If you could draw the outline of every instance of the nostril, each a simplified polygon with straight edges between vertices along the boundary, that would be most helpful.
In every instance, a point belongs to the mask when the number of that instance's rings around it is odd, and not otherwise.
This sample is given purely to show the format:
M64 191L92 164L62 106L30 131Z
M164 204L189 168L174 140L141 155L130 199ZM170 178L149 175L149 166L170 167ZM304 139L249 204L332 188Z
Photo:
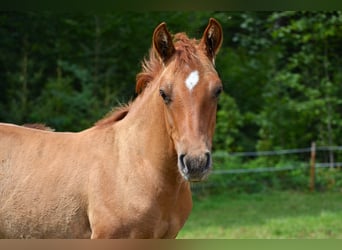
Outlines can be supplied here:
M204 168L209 168L211 164L211 153L209 152L207 152L205 153L206 157L206 167Z
M186 172L187 174L188 170L185 163L184 158L185 158L185 154L181 154L179 157L179 160L181 164L182 170L183 170L185 174Z
M206 152L205 154L207 158L208 159L209 159L211 155L210 152Z
M181 162L183 166L184 164L184 160L185 154L181 154L179 157L179 158Z

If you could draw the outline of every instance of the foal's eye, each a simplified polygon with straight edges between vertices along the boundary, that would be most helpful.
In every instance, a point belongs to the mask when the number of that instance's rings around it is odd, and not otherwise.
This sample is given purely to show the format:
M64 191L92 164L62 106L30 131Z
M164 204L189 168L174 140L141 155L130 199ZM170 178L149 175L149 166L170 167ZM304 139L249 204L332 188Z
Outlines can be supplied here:
M164 101L166 103L164 104L168 104L172 101L171 100L170 96L166 94L164 90L160 89L159 91L160 95Z
M222 93L223 89L223 87L221 86L217 88L216 88L214 93L214 97L217 98L218 98L221 93Z

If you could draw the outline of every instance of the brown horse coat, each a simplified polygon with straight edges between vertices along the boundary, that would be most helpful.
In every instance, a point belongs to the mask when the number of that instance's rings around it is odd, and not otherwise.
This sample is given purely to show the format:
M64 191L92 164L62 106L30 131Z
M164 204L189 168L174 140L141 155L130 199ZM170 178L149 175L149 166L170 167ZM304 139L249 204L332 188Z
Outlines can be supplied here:
M131 105L118 110L89 129L77 133L57 132L8 124L0 123L0 238L174 238L182 227L188 217L192 207L191 193L189 181L200 180L206 176L211 167L210 149L215 124L216 102L215 96L221 85L213 65L214 58L222 42L221 26L212 18L200 42L183 38L183 46L191 46L193 55L189 55L189 50L181 51L180 45L174 45L164 23L157 27L154 34L150 61L145 62L143 72L138 75L137 89L141 93ZM164 78L174 79L175 84L172 94L162 83ZM182 60L187 66L177 70L178 60ZM197 78L190 76L196 66ZM189 57L184 60L178 57Z

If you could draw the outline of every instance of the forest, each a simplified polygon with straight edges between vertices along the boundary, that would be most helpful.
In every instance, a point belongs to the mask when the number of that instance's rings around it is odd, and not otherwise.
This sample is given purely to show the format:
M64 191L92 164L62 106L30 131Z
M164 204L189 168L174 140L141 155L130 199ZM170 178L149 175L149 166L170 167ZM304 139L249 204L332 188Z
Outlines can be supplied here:
M342 130L342 11L302 11L232 12L212 11L170 12L119 12L97 13L27 12L0 12L0 121L17 124L32 123L43 123L60 131L79 131L91 126L114 107L135 98L135 78L141 69L141 62L148 53L154 28L164 20L172 33L185 32L191 37L200 38L211 16L221 23L224 33L224 41L216 60L216 66L224 86L224 93L220 98L213 149L227 152L254 151L308 147L314 140L318 146L341 145Z

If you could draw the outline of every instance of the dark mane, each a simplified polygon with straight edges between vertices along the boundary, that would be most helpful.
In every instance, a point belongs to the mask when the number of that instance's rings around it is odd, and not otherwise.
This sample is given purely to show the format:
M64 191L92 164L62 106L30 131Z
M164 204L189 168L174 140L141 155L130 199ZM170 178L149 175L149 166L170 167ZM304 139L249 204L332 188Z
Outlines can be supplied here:
M130 104L128 104L118 107L115 108L111 111L103 118L95 123L95 126L103 126L107 125L112 124L123 119L128 113L129 112Z
M136 93L139 94L143 92L147 85L155 79L155 78L164 67L163 63L159 57L156 51L152 48L151 48L149 53L149 57L144 59L142 63L142 72L138 73L136 79ZM175 55L177 62L178 67L183 67L184 64L188 64L196 58L197 45L198 41L195 39L189 39L185 33L177 33L174 37L174 44L176 51Z

